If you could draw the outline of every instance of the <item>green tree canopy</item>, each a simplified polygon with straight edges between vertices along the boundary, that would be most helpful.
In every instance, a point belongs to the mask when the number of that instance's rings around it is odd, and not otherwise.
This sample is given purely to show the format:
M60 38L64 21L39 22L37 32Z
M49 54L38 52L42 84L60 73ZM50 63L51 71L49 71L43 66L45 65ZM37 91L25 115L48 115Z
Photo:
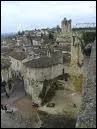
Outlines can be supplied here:
M57 32L60 32L61 30L61 28L59 26L58 24L56 28Z
M92 43L94 43L96 36L96 32L83 32L82 36L83 37L79 38L81 42L81 46L83 54L88 55L86 56L90 56L91 52Z
M90 44L88 43L94 42L96 36L96 32L83 32L82 37L83 40L85 44Z

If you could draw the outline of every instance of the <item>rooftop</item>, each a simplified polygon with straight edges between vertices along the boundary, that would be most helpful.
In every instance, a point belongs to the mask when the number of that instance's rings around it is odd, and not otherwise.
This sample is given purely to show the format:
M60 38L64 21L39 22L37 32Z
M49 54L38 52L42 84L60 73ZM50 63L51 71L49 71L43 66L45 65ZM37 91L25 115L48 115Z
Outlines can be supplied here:
M26 53L22 51L23 52L19 52L13 51L8 55L16 59L17 60L23 60L27 57Z
M8 51L8 47L2 47L1 49L1 53L7 52Z
M11 52L13 48L11 46L10 48L6 47L1 47L1 53L4 54L5 52L6 55L10 53Z
M9 60L10 59L4 58L1 57L1 69L2 69L10 67L11 63Z
M55 46L54 49L56 50L67 51L71 51L71 44L66 44L63 46Z
M51 66L56 65L60 63L58 59L56 58L44 56L43 57L36 59L34 59L24 63L24 65L28 66L26 67L35 68L46 68Z

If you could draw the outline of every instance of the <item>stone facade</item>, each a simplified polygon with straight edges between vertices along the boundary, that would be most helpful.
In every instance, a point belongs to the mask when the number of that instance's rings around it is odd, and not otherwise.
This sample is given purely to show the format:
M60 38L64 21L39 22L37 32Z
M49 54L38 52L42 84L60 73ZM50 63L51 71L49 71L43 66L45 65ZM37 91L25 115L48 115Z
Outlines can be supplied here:
M78 115L76 126L76 128L96 128L96 42L95 42L92 47L92 50L89 63L88 68L87 77L84 84L83 93L83 97L82 102ZM84 72L86 72L85 70Z
M61 27L62 29L61 28L62 34L64 34L65 37L65 34L70 34L71 32L71 20L66 20L68 19L64 18L61 23Z
M20 73L18 72L22 73L23 64L22 61L14 59L15 58L10 57L11 61L11 71L14 71L16 73Z
M32 95L32 101L36 102L37 104L38 102L41 103L41 99L40 101L39 98L38 99L40 93L41 93L43 86L43 82L45 79L50 80L48 79L52 79L56 77L57 77L57 76L62 74L63 65L61 64L54 65L43 68L42 69L41 64L39 68L38 68L36 64L36 68L34 65L32 69L31 67L25 65L25 62L23 68L24 80L24 84L27 95L28 93L31 97Z
M45 79L50 80L48 79L52 79L60 75L62 75L63 65L59 62L61 61L56 58L50 57L49 56L36 58L32 57L32 59L30 58L29 60L27 57L25 58L24 59L22 54L22 59L21 57L20 59L21 55L15 56L15 54L11 54L10 56L11 62L11 70L12 74L16 77L17 76L24 80L24 85L26 93L30 95L31 97L32 95L32 100L36 102L40 101L38 97L40 93L42 90L43 82ZM18 53L19 55L19 50Z
M76 36L74 41L73 43L73 38L72 36L71 49L71 60L69 69L69 73L71 77L71 81L70 79L71 83L71 86L73 90L77 90L81 92L82 91L83 79L83 68L82 70L83 67L84 59L81 49L80 42Z
M8 82L8 81L11 77L11 71L10 66L11 64L8 59L1 59L1 75L2 81L4 81Z
M23 69L22 71L23 67L23 61L27 56L25 52L20 49L15 50L17 51L12 51L12 53L10 53L9 57L11 61L11 65L10 68L11 66L11 71L13 75L14 76L18 76L22 77L23 75Z
M44 79L48 79L46 80L52 79L62 74L62 70L63 66L62 64L56 64L58 65L48 67L46 68L31 68L24 66L24 68L25 78L29 78L31 80L32 79L36 81L36 80L39 81L44 81Z
M71 35L72 31L71 30L71 20L67 20L65 17L61 23L61 32L58 36L56 40L56 41L59 45L64 46L66 44L71 44L71 37L72 39Z
M26 80L24 76L24 84L24 85L26 93L32 97L32 101L36 103L41 103L41 100L39 98L39 94L41 93L43 86L43 82L35 81L33 79L29 78L26 78Z
M11 75L11 71L10 66L9 68L1 69L1 73L2 81L4 81L8 82L8 81L12 76Z
M40 41L34 40L33 41L33 45L41 45Z

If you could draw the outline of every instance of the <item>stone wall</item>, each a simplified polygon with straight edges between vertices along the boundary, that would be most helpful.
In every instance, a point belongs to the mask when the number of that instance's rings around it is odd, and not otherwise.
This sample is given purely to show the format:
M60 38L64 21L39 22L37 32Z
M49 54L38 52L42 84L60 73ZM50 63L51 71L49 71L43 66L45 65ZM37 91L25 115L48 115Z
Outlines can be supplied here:
M61 27L63 35L64 34L68 34L66 33L70 34L71 32L71 20L67 20L65 17L61 23Z
M79 111L78 116L77 122L76 124L76 128L96 128L96 43L94 43L92 47L92 50L89 63L88 68L87 76L86 80L84 84L83 93L83 97L82 104Z
M38 98L40 93L42 90L43 86L43 82L45 79L50 80L48 79L52 79L60 75L62 75L63 65L59 64L51 67L45 68L28 68L24 66L23 70L24 72L23 71L24 75L24 86L27 94L28 94L32 97L32 101L36 102L40 101L38 102L42 101L38 99L40 98Z
M83 54L82 54L80 45L77 44L79 44L79 40L76 39L75 43L76 43L76 45L74 44L73 46L73 39L72 37L71 50L71 60L69 70L70 77L70 81L71 89L76 90L81 92L82 91L81 88L82 90L83 80L83 68L82 70L83 64Z
M2 81L6 81L7 82L11 77L11 73L10 66L9 68L1 69L1 71Z
M39 99L39 95L42 90L43 86L43 82L33 81L35 80L31 81L31 79L29 84L29 80L25 79L24 80L24 85L26 93L31 96L33 102L37 103L41 103L41 100Z
M32 80L32 79L36 81L36 80L39 81L44 81L44 79L48 79L46 80L52 79L62 74L63 65L61 64L56 65L51 67L45 68L29 68L25 66L24 66L23 70L24 68L24 73L23 71L25 78L25 79L29 79Z
M11 62L11 69L17 71L22 72L23 66L23 65L22 61L17 60L11 57L10 56Z
M71 44L71 36L72 32L71 27L71 20L66 20L68 19L64 18L61 23L61 33L57 36L56 41L60 46L64 46L66 42L67 45L67 43Z

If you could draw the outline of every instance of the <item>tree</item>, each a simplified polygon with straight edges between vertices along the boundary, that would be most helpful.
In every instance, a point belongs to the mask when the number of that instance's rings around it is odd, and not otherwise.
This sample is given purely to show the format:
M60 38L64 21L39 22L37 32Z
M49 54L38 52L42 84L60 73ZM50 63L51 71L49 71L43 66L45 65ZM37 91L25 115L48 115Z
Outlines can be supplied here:
M23 34L21 35L24 35L24 31L20 32Z
M96 32L83 32L81 39L80 37L79 39L81 43L81 47L83 54L87 55L85 56L90 56L91 52L92 44L92 42L93 44L96 36Z
M61 30L61 28L59 26L58 24L56 28L57 32L60 32Z
M90 42L94 42L96 36L96 32L83 32L82 36L82 40L83 39L85 44L89 44Z
M18 35L21 35L21 33L22 32L18 31Z

